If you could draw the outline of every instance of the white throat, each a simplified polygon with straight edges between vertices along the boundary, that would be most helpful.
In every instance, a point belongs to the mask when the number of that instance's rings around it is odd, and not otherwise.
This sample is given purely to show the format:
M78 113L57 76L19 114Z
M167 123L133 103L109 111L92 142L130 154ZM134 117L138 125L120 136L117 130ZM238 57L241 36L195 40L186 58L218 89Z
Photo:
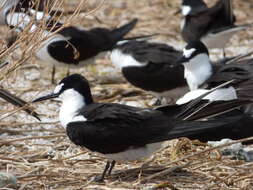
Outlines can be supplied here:
M209 58L207 54L201 54L197 55L188 62L184 64L185 71L184 72L184 76L187 81L190 90L195 90L199 88L199 86L203 84L212 74L212 66L209 61Z
M59 119L64 128L66 128L67 124L71 122L78 121L86 121L87 119L81 115L78 115L78 111L85 105L84 97L79 93L73 89L67 89L69 90L65 90L59 97L61 99L62 103L60 110L59 117Z

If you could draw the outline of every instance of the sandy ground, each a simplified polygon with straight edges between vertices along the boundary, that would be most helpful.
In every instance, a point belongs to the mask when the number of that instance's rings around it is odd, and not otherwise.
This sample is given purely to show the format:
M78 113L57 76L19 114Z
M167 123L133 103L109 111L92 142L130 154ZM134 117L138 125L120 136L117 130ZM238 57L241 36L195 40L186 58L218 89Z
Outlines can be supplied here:
M197 154L198 151L202 151L209 148L207 145L195 142L191 142L185 139L171 141L168 148L156 154L151 164L155 168L150 168L145 170L133 169L141 166L143 162L125 163L117 164L113 175L105 180L105 184L98 184L91 181L93 177L102 171L106 160L98 155L89 152L72 144L65 135L64 130L58 122L58 115L59 101L50 101L43 103L39 103L34 106L42 119L42 123L20 111L16 112L16 108L0 100L1 107L0 114L0 172L10 172L18 178L17 186L9 188L26 190L53 189L57 190L102 189L187 189L252 189L253 182L252 178L253 164L222 156L218 150L204 152L203 154ZM89 28L94 26L113 27L121 25L134 18L138 18L139 22L129 36L144 34L162 33L152 40L170 44L179 49L183 48L185 44L179 35L180 16L174 14L179 6L181 1L171 0L144 0L132 1L114 0L104 2L103 6L93 14L86 16L83 12L72 24ZM116 102L145 107L150 105L154 100L152 96L130 85L122 78L121 73L112 66L108 58L97 60L95 64L79 69L71 69L71 73L80 73L87 77L91 83L93 95L97 101ZM55 86L50 83L51 66L41 62L32 57L20 67L2 80L0 85L28 101L38 96L51 92ZM228 55L236 55L251 51L253 46L253 29L236 34L226 48ZM234 2L235 12L238 23L253 22L253 0L248 0ZM171 172L167 175L162 174L153 179L145 180L150 176L161 170L158 166L169 167L182 166L188 163L189 165ZM22 50L20 48L11 53L11 57L6 57L7 60L19 60ZM8 31L7 27L0 27L0 39L3 44ZM58 82L65 74L67 69L59 67L56 72ZM220 58L223 53L219 50L211 50L212 59ZM87 9L95 7L100 1L90 1L88 3ZM178 160L193 153L198 155L182 160Z

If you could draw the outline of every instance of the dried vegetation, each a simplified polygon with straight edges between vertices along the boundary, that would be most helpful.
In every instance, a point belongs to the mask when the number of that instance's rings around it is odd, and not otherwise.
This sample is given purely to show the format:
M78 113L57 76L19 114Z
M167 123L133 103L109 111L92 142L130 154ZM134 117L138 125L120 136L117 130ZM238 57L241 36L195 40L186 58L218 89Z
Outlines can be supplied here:
M38 122L29 116L0 99L1 108L0 113L0 171L11 173L17 177L17 186L3 188L24 190L37 189L73 190L86 189L146 189L150 190L163 189L181 190L186 189L246 189L253 189L253 163L235 160L221 155L218 148L211 148L204 144L183 139L171 141L168 148L156 154L149 167L140 169L141 162L117 164L113 175L106 179L106 184L96 184L91 181L93 176L100 173L104 166L106 160L98 155L92 154L81 148L74 146L66 137L63 129L58 122L57 113L59 102L53 101L35 105L36 111L40 113L43 122ZM153 40L167 42L178 48L182 48L184 44L179 36L179 17L174 15L181 1L173 0L146 0L132 1L116 0L110 1L102 0L64 1L54 1L53 7L58 9L62 8L66 11L77 11L70 15L62 15L57 18L64 20L66 25L80 25L88 28L96 26L113 27L120 25L135 17L139 19L139 23L130 35L161 33L162 35ZM0 85L4 88L29 101L33 99L40 94L49 92L55 86L50 84L50 77L51 67L45 63L38 62L34 57L34 53L40 44L46 37L42 35L43 24L42 20L41 29L29 34L29 27L19 36L17 42L7 49L5 39L12 32L6 27L0 27L0 61L8 60L9 64L1 69ZM127 84L118 71L113 68L108 59L96 60L96 64L80 69L72 69L71 72L83 73L91 82L94 96L99 101L127 103L138 106L148 106L153 97ZM228 47L228 55L235 55L253 50L253 28L234 37ZM235 9L238 23L253 22L253 4L252 0L234 1ZM65 74L65 68L57 68L57 80L61 79ZM212 54L213 58L219 57L221 53L213 50Z

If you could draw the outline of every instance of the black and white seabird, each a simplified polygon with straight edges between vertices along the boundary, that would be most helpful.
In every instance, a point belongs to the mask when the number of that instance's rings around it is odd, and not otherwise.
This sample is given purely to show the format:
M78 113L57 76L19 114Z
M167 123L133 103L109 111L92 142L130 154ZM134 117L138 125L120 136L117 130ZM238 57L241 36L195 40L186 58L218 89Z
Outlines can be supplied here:
M208 51L207 47L203 43L199 41L194 41L187 44L183 51L183 55L181 57L177 62L184 65L184 75L186 79L191 92L187 93L184 98L179 100L178 103L184 103L193 98L193 99L206 92L213 87L223 83L227 81L233 80L233 82L227 86L219 89L205 97L214 100L229 100L238 98L243 99L252 99L253 89L253 59L249 58L241 59L232 61L228 64L223 65L219 64L214 65L210 63Z
M201 40L208 48L224 48L226 44L235 33L242 30L252 27L252 24L239 25L235 25L235 17L233 13L232 4L232 0L219 0L213 7L209 8L207 6L203 0L182 0L182 5L181 9L183 17L181 25L181 34L184 40L188 43L191 41Z
M133 29L137 22L137 19L134 19L128 23L122 26L115 29L101 28L98 27L87 30L79 26L71 26L63 27L63 23L59 22L54 22L53 18L48 15L46 17L43 12L37 11L30 9L31 14L35 15L35 18L39 20L45 18L46 18L46 24L47 30L44 31L43 36L51 36L42 43L36 52L37 58L53 66L72 66L76 67L78 66L82 66L89 63L93 63L95 59L102 56L107 51L111 51L118 41L124 40L124 36L130 32ZM11 14L6 16L6 21L9 26L13 26L21 30L25 28L32 20L34 17L32 17L28 14L20 13L13 14L9 13ZM35 30L40 26L38 26L34 24L31 28L31 32ZM62 29L53 35L50 34L59 28L60 26Z
M185 94L189 89L187 85L186 81L184 77L184 70L183 65L177 64L176 63L182 53L182 51L176 49L166 44L162 43L150 42L140 39L142 40L137 40L123 41L119 42L112 51L110 57L113 65L121 69L121 72L128 82L137 87L149 92L157 97L160 102L167 103L172 99L176 97L177 98ZM212 62L212 64L225 64L235 57L229 57L227 58L218 60L217 62Z
M118 43L112 51L110 57L113 65L119 68L124 76L128 82L137 87L149 92L154 95L161 101L163 97L167 102L169 97L173 97L181 95L188 91L188 88L185 80L183 74L184 69L182 65L175 64L178 58L181 54L181 51L175 49L171 46L161 43L149 42L145 40L131 40L129 41L123 41Z
M92 97L88 81L82 76L77 74L73 74L63 79L56 87L53 93L34 100L36 102L58 97L62 100L62 105L60 109L59 118L61 123L66 129L67 135L74 144L84 147L93 152L101 153L111 161L107 162L106 167L100 179L103 180L106 173L110 174L112 169L117 161L126 161L139 160L149 156L160 149L164 141L171 139L182 137L187 137L193 135L201 134L202 138L206 137L208 139L209 132L224 127L230 127L229 123L237 121L241 116L236 116L214 120L206 121L200 121L200 119L208 117L212 115L220 114L232 110L250 102L247 100L238 100L210 102L204 101L200 98L195 100L188 104L182 105L177 105L160 107L156 109L148 108L140 108L114 103L95 103Z

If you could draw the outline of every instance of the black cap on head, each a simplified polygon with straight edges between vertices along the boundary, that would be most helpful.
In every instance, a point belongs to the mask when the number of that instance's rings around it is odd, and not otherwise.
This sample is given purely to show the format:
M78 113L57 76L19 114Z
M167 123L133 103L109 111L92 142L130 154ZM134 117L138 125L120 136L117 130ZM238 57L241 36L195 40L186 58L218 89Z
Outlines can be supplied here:
M79 74L73 74L64 78L59 82L59 86L61 86L58 93L60 94L64 91L69 89L73 89L83 95L87 104L92 103L93 101L92 97L88 80L86 78Z
M92 97L90 88L89 83L87 79L81 75L77 74L73 74L73 75L68 76L61 80L59 84L55 87L55 89L53 93L45 96L40 97L34 100L33 102L37 102L46 100L59 97L63 92L67 90L72 89L76 91L84 97L86 105L87 104L93 103L93 99Z
M182 5L185 6L189 6L194 8L195 7L207 7L207 6L203 0L182 0Z

